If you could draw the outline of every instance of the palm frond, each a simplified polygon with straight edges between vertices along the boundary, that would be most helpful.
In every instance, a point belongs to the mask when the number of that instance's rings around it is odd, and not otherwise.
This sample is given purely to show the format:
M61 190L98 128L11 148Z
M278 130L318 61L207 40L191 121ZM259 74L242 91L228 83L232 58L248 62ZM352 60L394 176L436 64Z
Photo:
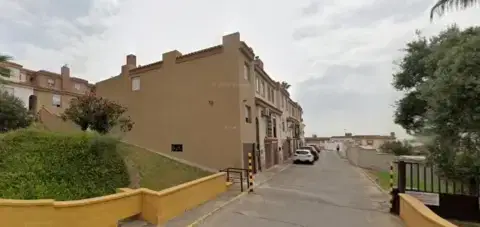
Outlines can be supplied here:
M12 59L11 58L11 57L7 55L0 55L0 62L4 62Z
M0 76L7 77L11 76L10 75L10 70L7 68L1 67L1 64L0 67ZM6 55L0 55L0 63L5 62L12 59L11 58L11 57ZM2 82L1 80L0 82Z
M430 15L430 20L433 20L433 18L435 14L439 16L440 17L444 15L446 11L452 10L453 9L458 10L462 10L477 5L480 1L478 0L438 0L436 4L431 8Z

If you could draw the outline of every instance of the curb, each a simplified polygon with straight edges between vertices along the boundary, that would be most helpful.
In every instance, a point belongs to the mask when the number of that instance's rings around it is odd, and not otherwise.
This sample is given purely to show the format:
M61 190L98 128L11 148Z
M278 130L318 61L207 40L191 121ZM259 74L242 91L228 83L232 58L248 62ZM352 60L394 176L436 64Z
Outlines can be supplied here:
M355 167L357 170L358 171L374 184L381 192L387 195L390 195L390 192L389 192L384 189L371 177L370 177L368 173L367 173L362 169L358 167Z
M244 196L250 193L247 191L245 192L243 192L231 199L226 202L208 213L199 218L192 223L187 226L188 227L192 227L196 226L212 215L216 212L220 210L230 204ZM291 164L287 164L284 168L280 169L279 171L263 181L253 186L253 190L254 189L267 182L273 178L276 175L282 172L291 166Z

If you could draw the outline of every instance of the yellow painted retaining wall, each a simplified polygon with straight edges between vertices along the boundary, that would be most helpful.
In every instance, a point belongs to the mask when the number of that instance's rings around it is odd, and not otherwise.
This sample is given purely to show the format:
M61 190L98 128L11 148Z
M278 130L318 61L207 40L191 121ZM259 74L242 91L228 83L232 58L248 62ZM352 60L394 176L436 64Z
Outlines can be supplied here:
M423 204L422 202L408 194L400 194L400 216L406 225L408 227L457 227L457 226L440 217Z
M70 201L38 200L16 200L0 199L0 226L17 227L110 227L116 227L119 220L136 215L153 224L162 224L186 211L214 198L221 193L225 192L227 188L226 181L226 173L218 173L160 191L155 191L143 188L139 189L121 188L118 193L110 195L82 200Z

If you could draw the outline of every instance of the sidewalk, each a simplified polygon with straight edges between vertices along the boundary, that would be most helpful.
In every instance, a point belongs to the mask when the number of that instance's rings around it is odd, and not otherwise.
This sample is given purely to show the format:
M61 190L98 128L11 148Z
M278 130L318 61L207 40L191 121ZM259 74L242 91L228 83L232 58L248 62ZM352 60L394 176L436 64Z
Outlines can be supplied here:
M242 196L249 192L245 187L245 191L246 192L242 193L239 188L234 185L232 185L226 193L224 193L215 199L209 201L193 209L187 211L182 215L175 218L171 220L164 225L166 227L184 227L196 222L207 217L213 213L221 209ZM262 172L257 173L254 177L254 188L264 183L269 180L278 173L284 170L290 166L290 162L284 162L286 163L279 164L269 169Z

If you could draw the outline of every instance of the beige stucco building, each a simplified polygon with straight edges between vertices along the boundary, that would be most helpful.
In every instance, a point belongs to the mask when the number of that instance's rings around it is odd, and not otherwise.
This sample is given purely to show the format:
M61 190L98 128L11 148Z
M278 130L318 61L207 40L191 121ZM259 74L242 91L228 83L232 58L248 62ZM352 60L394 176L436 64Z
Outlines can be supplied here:
M86 93L90 91L92 85L87 82L86 80L70 76L70 69L66 66L61 67L60 73L56 73L43 70L39 70L37 71L25 68L22 65L11 62L2 62L0 67L9 69L10 73L10 77L3 77L1 78L7 82L1 86L1 89L10 93L22 100L26 108L33 112L37 113L42 108L43 108L54 114L60 114L67 108L71 99L78 96Z
M326 142L324 142L325 148L331 150L335 150L338 145L343 150L346 144L354 144L370 149L377 149L381 147L385 142L393 141L397 140L394 132L391 132L390 135L354 135L351 133L347 133L343 136L333 136Z
M389 142L397 140L394 132L391 132L390 135L357 135L353 136L354 143L357 145L373 149L379 149L385 142Z
M284 89L264 71L262 62L247 44L241 41L239 32L224 36L221 44L188 54L183 54L175 50L163 54L161 61L142 66L138 66L135 55L128 55L119 75L95 84L97 94L125 105L135 124L132 131L126 134L126 141L210 168L219 169L230 167L239 167L246 168L248 164L248 152L253 152L255 157L254 162L255 170L266 169L283 159L285 150L290 151L300 136L299 127L302 120L302 109L298 104L292 101L288 92Z

